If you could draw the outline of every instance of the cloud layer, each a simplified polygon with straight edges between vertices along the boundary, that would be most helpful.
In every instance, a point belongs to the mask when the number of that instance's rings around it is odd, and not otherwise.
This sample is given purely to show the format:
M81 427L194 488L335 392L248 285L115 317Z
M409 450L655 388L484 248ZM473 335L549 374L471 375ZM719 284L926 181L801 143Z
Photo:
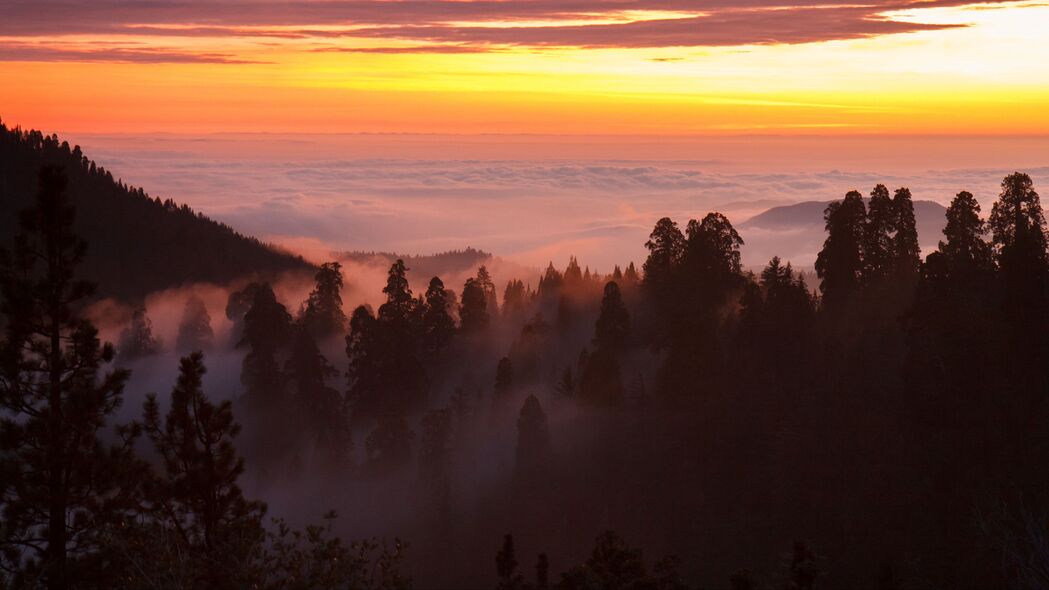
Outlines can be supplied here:
M269 42L313 42L308 51L413 52L487 52L515 48L644 48L699 47L807 43L965 26L965 23L929 23L897 16L899 11L977 4L996 4L986 0L869 0L858 3L821 2L813 0L713 0L694 2L682 0L615 0L581 1L535 0L516 2L485 0L349 0L274 2L267 0L210 1L202 0L18 0L5 3L4 18L0 20L0 44L10 44L20 38L132 35L177 44L172 38L187 37L230 39L266 38ZM146 56L131 50L105 52L106 41L96 40L93 51L9 49L0 53L0 60L135 61L187 61L183 53L158 51ZM199 60L226 64L237 60L212 53Z
M989 158L985 167L927 169L919 158L910 167L871 159L867 169L834 169L850 160L839 144L840 160L828 159L805 166L773 163L756 153L751 160L737 159L724 144L715 144L725 159L632 161L612 158L557 157L556 150L547 150L548 159L527 158L484 160L434 147L406 152L430 151L431 158L396 159L357 157L367 147L348 148L333 137L249 136L240 138L134 137L86 137L79 143L108 169L155 194L185 202L244 231L283 243L320 259L333 250L380 250L416 254L473 246L537 267L552 259L562 267L570 253L600 270L644 258L643 244L656 219L668 215L682 224L717 209L738 224L773 205L840 198L847 190L869 191L876 183L911 187L915 198L946 203L961 189L975 193L988 214L1002 177L1022 165L1040 187L1049 187L1049 161L1037 166L1003 154L1004 164ZM760 265L776 254L803 266L811 265L822 238L821 228L744 231L746 264ZM973 139L963 143L977 155L994 142ZM803 157L818 153L810 144L800 143L793 150ZM819 143L823 150L835 151L832 138ZM440 146L432 136L416 139L422 144ZM940 236L921 236L923 244L934 245ZM878 143L866 143L868 151L882 150ZM751 151L761 149L761 140L752 140ZM933 151L915 140L916 150ZM369 137L355 137L351 141L368 143Z

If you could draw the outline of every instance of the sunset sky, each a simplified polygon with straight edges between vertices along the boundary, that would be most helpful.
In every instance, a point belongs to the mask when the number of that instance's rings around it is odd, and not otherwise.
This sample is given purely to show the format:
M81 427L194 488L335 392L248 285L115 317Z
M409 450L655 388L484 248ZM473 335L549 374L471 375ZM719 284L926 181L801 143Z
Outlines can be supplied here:
M0 113L6 122L66 132L213 132L224 131L624 134L816 133L1049 134L1049 4L1043 1L999 2L864 0L853 3L800 0L401 1L123 0L5 0L0 25Z

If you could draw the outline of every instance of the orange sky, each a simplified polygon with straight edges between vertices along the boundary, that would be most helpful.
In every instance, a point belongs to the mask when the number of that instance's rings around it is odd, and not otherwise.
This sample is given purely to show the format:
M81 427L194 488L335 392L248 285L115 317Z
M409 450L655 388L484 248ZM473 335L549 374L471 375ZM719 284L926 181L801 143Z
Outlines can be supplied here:
M84 14L70 16L45 2L15 2L0 32L0 116L8 123L64 132L211 132L215 131L640 134L804 133L1049 134L1048 5L1036 1L971 4L878 0L856 5L756 0L687 3L670 0L608 0L574 5L537 0L522 2L299 2L290 9L240 0L240 10L217 10L204 1L139 3L116 0L84 5Z

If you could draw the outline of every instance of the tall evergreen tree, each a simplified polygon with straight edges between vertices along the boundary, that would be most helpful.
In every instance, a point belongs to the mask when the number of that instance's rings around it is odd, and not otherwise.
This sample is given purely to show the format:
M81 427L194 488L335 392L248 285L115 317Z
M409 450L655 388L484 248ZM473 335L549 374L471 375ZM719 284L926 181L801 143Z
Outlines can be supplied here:
M980 206L971 193L962 190L952 201L946 213L947 222L943 231L946 240L939 243L939 250L943 255L952 273L968 276L990 273L993 269L992 249L985 238L988 230L985 222L980 216Z
M426 348L430 353L440 352L447 347L455 333L455 320L452 316L450 311L452 304L449 298L449 294L440 278L434 276L428 286L425 296L425 309L422 320L423 339Z
M605 285L599 316L595 324L595 330L593 342L597 348L607 348L618 351L625 345L630 328L630 317L622 298L621 292L617 283L610 281Z
M856 191L850 191L842 201L833 202L826 208L824 217L828 234L823 247L817 258L815 267L818 276L821 280L820 288L825 306L834 307L841 304L856 291L860 283L864 264L863 247L866 212L861 195Z
M113 347L100 343L95 327L80 315L80 308L94 287L74 278L87 246L72 231L74 211L66 195L66 176L60 169L42 168L34 206L22 213L14 247L0 256L0 297L7 335L0 347L0 470L4 480L0 487L0 561L28 586L36 579L53 590L82 585L105 585L105 568L100 566L104 536L126 515L138 493L138 467L131 450L135 429L117 428L119 445L109 446L107 422L120 405L128 372L119 370L100 374L113 357Z
M481 265L478 269L476 278L485 295L486 309L489 317L497 316L499 311L496 288L489 272L485 265Z
M341 291L344 283L341 264L337 262L329 262L321 265L315 276L316 286L309 296L301 312L301 321L315 337L321 338L345 332L347 319L342 307Z
M208 350L212 347L214 340L214 333L211 326L210 317L204 302L199 296L193 294L187 299L184 309L182 318L179 325L179 330L176 345L177 350L185 353Z
M685 248L685 238L674 221L669 218L662 218L656 224L645 246L649 250L649 254L643 266L645 288L651 292L657 299L664 301L670 297L675 272L684 254Z
M465 333L475 333L487 327L490 318L487 308L487 297L481 284L476 278L468 278L464 285L461 298L460 314L460 328Z
M547 417L535 395L528 395L522 407L517 422L517 438L515 472L519 479L535 482L547 474L550 464L552 451Z
M337 469L348 464L351 443L348 422L342 397L336 390L327 384L328 380L338 375L337 371L320 352L309 330L301 325L296 327L292 348L284 371L289 383L296 410L303 418L303 432L312 442L322 468Z
M906 188L900 188L895 191L892 203L896 222L895 231L892 240L892 251L893 257L892 268L897 277L901 279L907 279L916 278L920 267L920 248L915 219L913 203L910 190Z
M496 400L502 400L506 398L514 387L514 370L511 360L507 357L503 357L498 362L495 376L494 389L494 396Z
M157 338L153 335L152 324L145 307L138 307L133 312L129 326L121 334L118 349L121 359L130 361L155 354L160 351L161 345Z
M894 201L890 197L889 192L885 185L879 183L871 192L867 207L866 222L864 226L864 240L862 245L864 268L864 278L868 283L881 281L888 276L894 264L894 252L893 237L897 228L897 212ZM911 217L913 221L913 209Z
M151 487L152 512L176 533L172 538L190 554L197 584L217 589L242 587L250 575L244 568L262 534L261 520L265 512L265 505L245 499L237 481L244 469L243 460L237 456L233 441L241 428L234 422L231 403L226 401L214 406L203 392L202 381L205 370L202 353L196 352L181 360L179 377L171 396L170 409L162 422L156 396L150 394L144 406L144 429L163 462L163 473Z
M245 315L242 338L239 345L246 345L250 349L242 364L241 380L246 389L248 400L255 408L270 412L278 409L282 403L284 376L280 369L278 355L287 346L291 335L292 323L291 316L285 307L277 299L271 288L266 284L257 289L251 308Z

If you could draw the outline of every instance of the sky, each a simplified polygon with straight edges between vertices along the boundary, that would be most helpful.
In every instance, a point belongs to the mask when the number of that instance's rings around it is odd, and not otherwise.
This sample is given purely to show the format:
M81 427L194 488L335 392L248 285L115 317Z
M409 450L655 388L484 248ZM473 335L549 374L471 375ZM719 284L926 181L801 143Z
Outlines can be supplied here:
M0 102L5 120L33 126L83 132L282 132L644 134L778 133L1049 134L1049 69L1043 66L1049 51L1049 2L968 2L964 0L871 0L823 2L812 0L339 0L279 2L263 0L4 0L0 31Z
M191 206L243 230L321 260L332 250L358 249L424 253L473 245L536 266L574 254L600 268L643 258L642 244L655 220L667 214L683 223L716 208L738 223L772 205L839 198L848 190L868 191L876 182L910 187L917 198L947 203L958 190L973 190L988 212L1001 176L1018 169L1049 180L1049 1L975 2L967 0L837 0L323 0L0 0L0 120L59 134L126 181ZM751 233L743 258L755 266L775 252L809 265L816 253L801 241Z

